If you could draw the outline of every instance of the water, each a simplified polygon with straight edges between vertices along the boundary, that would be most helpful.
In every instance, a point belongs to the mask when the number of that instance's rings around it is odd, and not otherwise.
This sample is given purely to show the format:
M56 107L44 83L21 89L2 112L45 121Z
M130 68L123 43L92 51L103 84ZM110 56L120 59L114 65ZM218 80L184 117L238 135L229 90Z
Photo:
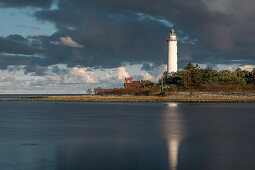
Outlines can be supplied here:
M185 104L163 103L93 103L71 102L0 102L0 170L7 170L106 170L198 170L202 169L207 170L255 170L255 104Z
M10 99L16 99L27 98L36 97L40 97L55 96L76 96L87 95L85 94L0 94L0 100L3 99L3 100Z

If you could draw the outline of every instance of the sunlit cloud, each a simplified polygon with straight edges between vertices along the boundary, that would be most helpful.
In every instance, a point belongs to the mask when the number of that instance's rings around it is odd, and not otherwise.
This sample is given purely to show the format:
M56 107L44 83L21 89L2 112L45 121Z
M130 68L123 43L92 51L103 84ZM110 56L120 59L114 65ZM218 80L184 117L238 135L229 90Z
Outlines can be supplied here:
M252 71L255 67L252 65L245 65L238 67L242 70Z
M85 48L83 47L85 46L81 45L73 40L72 39L71 37L67 36L65 37L60 37L59 41L50 41L51 44L58 45L63 45L68 47L77 48Z

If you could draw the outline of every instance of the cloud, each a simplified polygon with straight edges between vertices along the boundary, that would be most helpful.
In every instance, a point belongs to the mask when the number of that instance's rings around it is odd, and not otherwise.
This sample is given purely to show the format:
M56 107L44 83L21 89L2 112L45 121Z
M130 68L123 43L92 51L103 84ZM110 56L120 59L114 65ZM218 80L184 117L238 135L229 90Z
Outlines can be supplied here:
M89 69L87 68L83 68L76 67L69 69L69 73L65 75L64 74L64 78L63 83L73 84L72 83L76 84L85 83L96 83L97 81L97 79L94 72L93 71L89 71Z
M255 67L252 65L245 65L238 67L242 70L252 71Z
M237 0L231 1L227 0L219 1L204 1L196 0L189 2L182 0L177 1L173 0L161 0L155 5L155 1L149 0L140 0L139 2L132 0L116 1L118 0L110 0L106 2L102 0L88 1L75 0L69 2L61 1L58 10L52 11L40 11L35 14L39 19L51 21L55 23L59 29L64 30L63 28L73 27L77 30L73 34L79 33L81 39L88 38L85 41L93 52L93 47L104 51L106 54L110 52L116 58L120 56L127 61L132 62L132 56L135 56L138 62L142 60L142 56L147 61L157 62L156 58L166 55L166 51L162 51L164 44L155 44L155 42L164 42L167 33L170 25L172 24L182 32L177 32L180 39L184 38L184 42L180 42L180 47L184 43L190 43L195 48L190 48L185 56L189 56L195 60L201 60L206 63L211 56L215 58L214 62L240 58L253 58L255 38L253 31L255 27L252 20L253 16L252 9L254 2L250 0L245 0L244 4ZM183 47L178 54L182 55L187 50ZM76 8L77 13L73 13L71 8ZM131 48L133 43L138 48ZM154 47L150 45L150 41L154 43ZM138 23L140 23L147 26L145 28ZM243 54L244 49L247 53ZM114 41L117 36L119 38ZM86 16L82 18L79 16Z
M26 67L25 65L24 72L26 74L33 73L30 75L35 76L44 76L47 72L48 71L47 67L44 67L37 64L33 64L32 63L28 64Z
M23 24L16 24L16 27L25 28L27 28L35 30L41 30L41 28L37 26L30 26Z
M41 30L41 28L37 26L31 26L31 29L37 30Z
M53 1L54 0L31 0L33 1L27 0L0 0L0 6L7 7L26 7L31 6L29 7L34 7L49 8L51 5Z
M20 80L16 78L12 77L1 77L0 80L0 86L1 90L10 90L21 89L25 89L29 86L29 82L25 80Z
M148 72L144 71L140 71L134 74L130 74L127 70L127 68L122 66L123 67L121 67L114 69L110 69L108 73L104 73L104 74L98 76L98 80L105 83L107 82L113 84L123 84L124 81L126 77L133 77L133 80L149 80L155 82L157 82L159 77L160 77L162 73L157 68L150 71L154 73L155 74L152 74Z
M25 28L27 28L27 25L23 24L16 24L16 27Z
M52 44L57 45L63 45L68 47L77 48L84 48L84 46L79 44L71 39L72 38L68 36L66 37L60 37L60 40L58 41L51 41Z
M28 40L23 37L19 35L10 35L7 37L0 37L0 53L18 54L31 55L35 53L41 53L41 50L36 47L38 46L30 45Z
M233 72L234 70L234 68L232 67L228 67L223 70L227 70Z
M25 55L21 55L13 54L14 55L6 54L1 54L0 52L0 69L5 70L6 68L7 70L9 66L23 66L32 65L36 63L41 63L39 62L43 63L41 58L28 55L29 56Z
M155 77L154 77L147 72L141 71L143 72L141 72L138 74L134 75L134 79L137 80L146 80L155 81Z
M71 68L78 66L83 67L89 67L107 69L118 68L124 65L124 63L134 64L144 64L144 70L154 77L154 73L150 71L160 66L163 57L164 63L167 63L167 44L165 40L171 26L175 26L179 40L178 45L178 65L182 68L190 61L203 64L233 64L237 60L241 61L237 64L255 64L254 56L255 48L255 34L253 34L255 26L253 20L255 16L253 7L255 2L251 0L246 0L242 1L236 0L217 0L213 1L199 0L188 1L184 0L160 0L156 2L153 0L141 0L137 1L133 0L95 0L91 1L87 0L58 1L57 8L47 8L52 5L52 0L37 1L15 0L0 0L2 7L39 7L45 9L40 9L34 8L34 16L40 21L49 21L56 25L57 31L53 34L48 36L12 37L1 37L0 42L1 64L1 68L6 68L11 64L18 64L33 65L28 67L31 74L38 74L31 69L34 66L46 67L58 64L64 64ZM16 57L8 55L17 53ZM23 55L31 55L27 57ZM147 65L143 63L151 63Z
M120 83L120 82L122 83L124 81L125 77L130 77L130 75L127 71L125 67L120 67L118 68L109 70L109 72L101 75L100 74L99 79L102 81L108 81L112 83Z
M78 12L71 15L76 15L70 20L70 13L64 13L59 16L55 12L41 13L37 13L36 15L54 20L55 18L60 31L48 38L54 43L59 44L59 40L56 36L70 35L74 40L78 41L80 45L86 46L86 48L73 51L65 52L64 54L63 50L59 51L63 58L70 58L66 55L73 52L72 56L77 59L78 64L81 65L90 67L115 68L122 66L124 62L128 62L132 64L137 64L145 62L151 62L159 64L161 61L159 58L167 53L167 44L165 40L167 34L169 30L165 25L157 21L146 18L140 21L137 14L133 12L126 12L123 14L111 14L100 11L93 10L87 7L77 9ZM80 20L80 12L83 17L92 15L94 18L86 17ZM77 62L69 61L71 66ZM66 19L61 20L62 16L66 16ZM70 9L61 9L65 11ZM72 26L72 30L68 28ZM51 55L50 52L46 55Z
M121 67L114 69L108 69L106 74L99 69L95 69L87 67L73 67L69 68L64 65L57 65L45 67L34 65L33 67L23 66L9 66L8 68L9 72L3 71L4 75L0 77L0 86L1 92L20 93L21 91L25 92L38 93L80 93L86 89L91 88L99 87L99 86L104 88L123 87L124 79L126 77L133 77L134 80L149 80L157 82L158 73L154 75L148 72L143 71L132 74L128 72L126 67ZM13 73L20 75L13 77ZM158 72L155 69L154 73Z
M0 86L1 90L7 89L30 90L42 89L47 90L53 90L53 89L57 90L64 89L68 91L77 90L84 90L83 85L88 86L91 84L98 83L98 78L95 74L90 68L80 67L67 68L62 66L55 66L47 67L41 68L43 67L36 66L32 68L26 68L26 66L16 68L12 66L9 67L11 72L15 71L15 72L21 75L15 78L11 75L12 73L7 73L3 76L0 77ZM32 69L31 73L23 74L22 75L22 70L25 70L25 73L28 69ZM39 74L41 70L42 74ZM19 87L17 83L20 83Z

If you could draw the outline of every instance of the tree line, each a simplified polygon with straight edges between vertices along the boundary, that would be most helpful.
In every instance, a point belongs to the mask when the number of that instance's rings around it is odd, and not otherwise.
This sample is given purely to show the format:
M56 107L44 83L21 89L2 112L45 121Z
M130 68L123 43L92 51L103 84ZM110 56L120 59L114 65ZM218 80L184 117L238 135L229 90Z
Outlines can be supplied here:
M239 68L232 72L228 70L219 71L209 68L201 69L199 65L194 65L190 62L182 71L178 71L170 75L166 71L160 80L156 83L151 83L141 88L115 88L105 89L98 87L93 90L95 95L132 95L136 96L153 95L166 95L170 92L187 91L196 91L225 92L246 92L255 90L255 69L251 70L253 71L242 70ZM88 94L92 94L92 89L88 89ZM163 81L163 92L162 89L162 79Z
M226 70L219 71L209 68L201 69L198 65L194 65L191 63L189 63L184 70L176 72L169 76L166 71L162 77L159 81L159 84L162 83L162 78L166 89L172 89L176 88L178 90L191 90L189 89L205 91L206 90L222 90L226 91L231 90L242 90L240 89L249 90L253 90L255 82L255 69L251 70L253 71L242 70L239 68L233 72Z

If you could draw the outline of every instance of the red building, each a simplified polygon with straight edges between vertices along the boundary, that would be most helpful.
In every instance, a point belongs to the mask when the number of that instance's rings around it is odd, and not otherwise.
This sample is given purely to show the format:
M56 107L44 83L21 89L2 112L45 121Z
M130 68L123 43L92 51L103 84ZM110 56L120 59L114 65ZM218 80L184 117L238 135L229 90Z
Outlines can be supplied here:
M132 83L132 77L126 77L125 79L125 83Z
M151 84L151 82L149 81L139 80L141 81L134 81L133 82L132 77L126 77L125 79L125 83L124 84L125 88L141 88L145 86L146 85Z

